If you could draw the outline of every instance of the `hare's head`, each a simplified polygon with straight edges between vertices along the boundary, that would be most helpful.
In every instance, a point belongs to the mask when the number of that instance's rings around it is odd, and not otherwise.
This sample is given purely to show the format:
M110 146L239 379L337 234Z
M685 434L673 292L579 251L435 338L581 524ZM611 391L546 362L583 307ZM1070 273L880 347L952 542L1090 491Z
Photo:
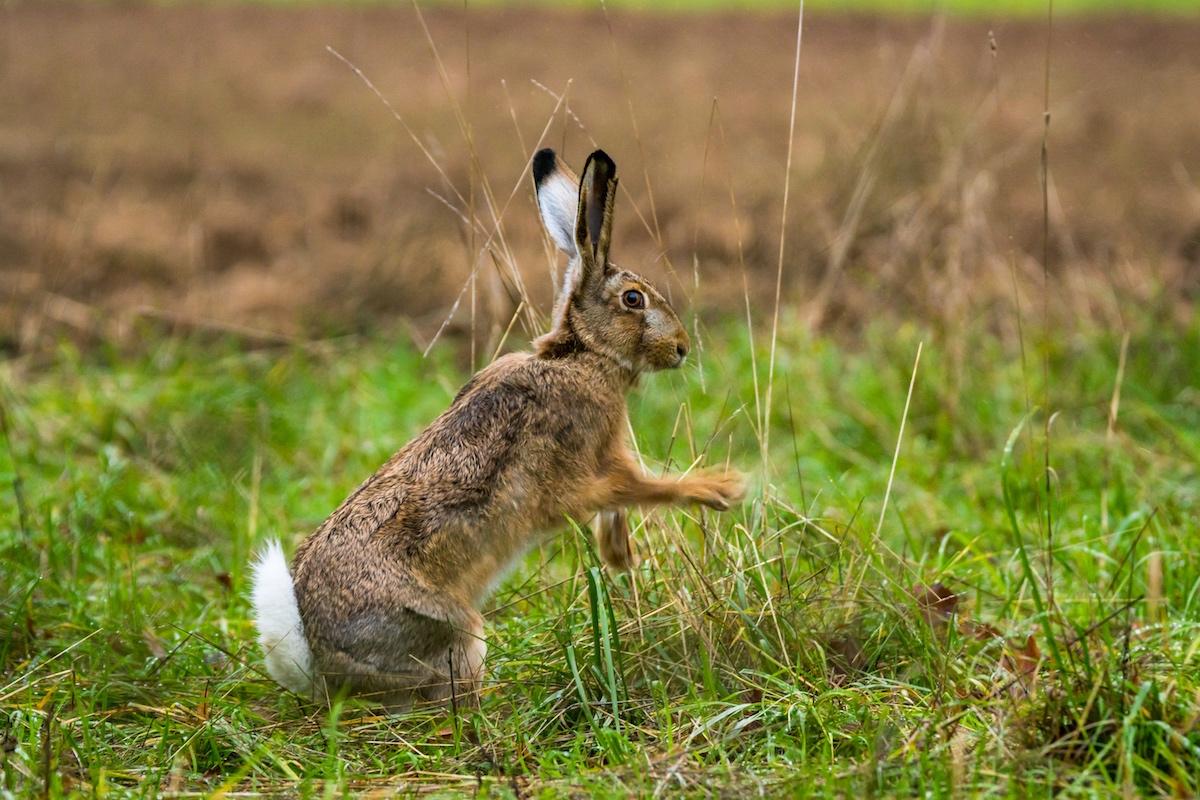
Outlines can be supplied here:
M689 349L689 336L673 309L651 283L639 275L617 268L609 259L613 212L617 186L616 164L600 149L589 155L581 180L576 178L551 149L543 149L533 159L533 172L542 219L554 243L570 257L554 316L553 329L538 343L542 352L574 343L607 357L633 373L680 367Z

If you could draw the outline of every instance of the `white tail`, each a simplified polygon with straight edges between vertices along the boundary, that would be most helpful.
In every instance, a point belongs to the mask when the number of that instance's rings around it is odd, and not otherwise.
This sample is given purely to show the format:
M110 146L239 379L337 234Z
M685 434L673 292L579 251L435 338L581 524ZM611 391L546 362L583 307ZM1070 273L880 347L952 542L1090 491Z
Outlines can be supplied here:
M309 697L316 697L318 693L313 672L311 653L304 632L296 601L293 582L280 543L276 540L270 543L253 566L253 586L252 597L259 642L263 650L268 671L279 684L290 691Z

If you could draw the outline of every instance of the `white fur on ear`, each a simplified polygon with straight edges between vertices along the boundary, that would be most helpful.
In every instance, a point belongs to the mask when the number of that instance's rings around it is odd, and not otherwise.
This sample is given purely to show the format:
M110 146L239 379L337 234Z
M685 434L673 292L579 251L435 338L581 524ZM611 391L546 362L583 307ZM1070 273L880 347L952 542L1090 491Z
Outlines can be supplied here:
M547 231L558 248L574 259L578 254L575 229L577 220L579 185L578 179L550 147L535 153L531 164L540 214Z
M532 170L539 209L544 226L557 247L567 255L569 260L556 298L553 319L556 328L561 326L569 302L579 283L581 267L581 259L576 240L576 233L579 198L579 180L551 148L547 148L537 152L532 161Z
M577 212L579 190L577 181L563 172L556 170L544 178L537 188L537 199L543 222L555 245L573 259L577 254L577 247L575 241L575 227Z

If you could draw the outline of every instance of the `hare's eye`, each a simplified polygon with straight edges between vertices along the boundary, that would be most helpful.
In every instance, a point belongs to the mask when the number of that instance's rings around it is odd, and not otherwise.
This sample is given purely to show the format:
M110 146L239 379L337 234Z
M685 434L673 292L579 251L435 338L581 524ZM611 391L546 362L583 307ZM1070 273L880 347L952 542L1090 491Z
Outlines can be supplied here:
M645 297L642 292L635 290L628 290L622 294L622 301L627 308L634 309L641 309L645 307Z

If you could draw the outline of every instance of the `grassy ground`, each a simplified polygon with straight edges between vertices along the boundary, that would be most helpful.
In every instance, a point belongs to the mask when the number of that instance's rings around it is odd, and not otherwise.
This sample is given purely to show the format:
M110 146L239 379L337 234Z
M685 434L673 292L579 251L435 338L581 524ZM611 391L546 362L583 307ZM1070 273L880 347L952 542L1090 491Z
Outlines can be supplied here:
M25 360L3 366L8 437L0 456L4 501L0 506L0 705L4 768L0 794L98 794L442 791L493 796L719 794L998 796L1192 795L1200 788L1200 557L1196 553L1200 406L1191 376L1200 371L1200 331L1139 322L1127 340L1101 332L1048 338L1049 408L1056 413L1046 442L1044 366L1027 340L1028 362L981 331L962 331L956 346L913 328L871 327L857 348L802 335L787 319L781 329L765 468L767 344L752 345L736 321L704 329L700 365L644 381L631 402L635 439L651 470L726 458L755 475L756 493L743 508L729 515L678 512L646 516L636 536L644 563L630 578L606 575L585 536L569 531L532 554L489 603L488 690L480 711L386 719L355 703L327 711L303 704L263 678L247 606L246 557L268 537L281 536L289 547L447 403L463 377L448 343L426 360L400 336L346 339L294 350L247 352L236 345L156 339L138 353L57 351L51 370Z

